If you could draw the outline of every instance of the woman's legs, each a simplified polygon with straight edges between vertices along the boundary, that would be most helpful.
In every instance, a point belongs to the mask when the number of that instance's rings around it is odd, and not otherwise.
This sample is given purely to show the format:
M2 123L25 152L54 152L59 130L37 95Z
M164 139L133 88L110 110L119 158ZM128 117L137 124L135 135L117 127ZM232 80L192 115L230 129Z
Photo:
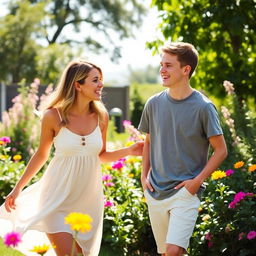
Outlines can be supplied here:
M51 243L54 244L55 248L54 249L57 255L58 256L70 256L72 251L73 240L73 236L69 233L65 232L61 232L57 233L47 234L48 237ZM82 250L78 244L76 242L75 245L74 256L78 254L78 253L82 254Z

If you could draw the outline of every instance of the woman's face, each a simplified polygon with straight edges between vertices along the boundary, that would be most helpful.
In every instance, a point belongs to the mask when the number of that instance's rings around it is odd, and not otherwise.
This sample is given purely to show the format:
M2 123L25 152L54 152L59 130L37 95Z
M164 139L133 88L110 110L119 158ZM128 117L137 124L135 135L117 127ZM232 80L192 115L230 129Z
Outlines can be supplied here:
M81 92L84 97L88 98L88 100L100 100L101 98L103 86L102 76L98 69L94 68L89 72L89 73L83 84L81 86Z

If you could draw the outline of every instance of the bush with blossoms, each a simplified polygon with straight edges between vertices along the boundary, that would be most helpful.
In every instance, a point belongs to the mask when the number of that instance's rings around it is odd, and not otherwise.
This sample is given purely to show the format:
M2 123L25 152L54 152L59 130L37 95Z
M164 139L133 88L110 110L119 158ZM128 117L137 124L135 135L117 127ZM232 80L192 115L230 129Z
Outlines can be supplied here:
M207 255L212 256L220 255L233 256L254 256L256 251L256 150L256 118L245 102L239 100L234 90L233 84L228 81L224 81L224 86L227 92L227 106L222 106L220 116L229 153L228 157L221 166L219 170L216 170L206 182L207 187L204 193L199 210L199 215L193 235L191 240L190 255L195 256Z
M102 164L103 174L102 178L105 198L105 209L104 226L102 246L104 252L104 247L112 248L113 255L156 255L156 249L154 240L150 225L146 203L141 186L140 177L142 165L141 164L141 157L126 157L110 164ZM131 145L134 141L143 139L142 135L133 127L129 121L124 121L124 125L126 129L131 135L126 145L127 146Z

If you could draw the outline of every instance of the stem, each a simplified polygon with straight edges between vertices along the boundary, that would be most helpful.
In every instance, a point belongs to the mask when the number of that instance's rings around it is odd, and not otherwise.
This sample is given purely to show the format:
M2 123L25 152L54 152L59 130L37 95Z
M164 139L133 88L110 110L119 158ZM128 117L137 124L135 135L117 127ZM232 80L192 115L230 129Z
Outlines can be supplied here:
M75 250L75 246L76 240L75 240L77 233L77 231L75 231L75 233L73 237L72 248L71 252L71 256L74 256Z

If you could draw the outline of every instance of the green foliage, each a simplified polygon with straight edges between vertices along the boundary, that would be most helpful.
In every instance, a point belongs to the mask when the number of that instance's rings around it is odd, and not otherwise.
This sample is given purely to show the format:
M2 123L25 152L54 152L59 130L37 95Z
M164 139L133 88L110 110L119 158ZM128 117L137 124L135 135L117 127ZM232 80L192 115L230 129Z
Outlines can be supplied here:
M145 255L146 251L150 255L155 255L155 244L149 222L147 208L141 187L140 181L141 161L138 157L134 158L130 157L125 160L119 160L119 162L113 163L112 167L108 165L103 165L103 180L105 179L104 183L105 205L109 202L109 206L105 206L103 245L111 247L114 255ZM119 168L114 164L120 164Z
M40 22L44 14L43 7L44 9L44 4L42 3L35 5L30 5L28 1L19 1L19 7L15 15L11 14L7 15L0 19L0 59L5 61L0 61L0 74L1 80L11 80L11 82L17 82L24 78L29 78L35 75L36 68L35 59L37 52L38 46L35 42L34 38L31 37L31 34L39 33L41 30Z
M247 236L250 231L255 231L256 221L256 197L255 184L256 173L248 171L248 165L247 168L237 168L231 176L224 175L224 177L219 176L213 177L208 179L204 199L202 200L198 218L194 232L191 240L190 255L195 256L207 255L212 256L219 255L228 256L232 255L241 256L251 256L255 255L255 238L250 240ZM236 197L240 194L241 199L241 193L251 193L251 195L244 196L242 200L237 203L234 208L230 204L234 199L234 195L239 193Z
M0 255L3 256L23 256L25 255L20 252L18 252L18 251L11 248L7 248L3 243L2 239L0 237Z
M16 161L9 155L10 147L6 144L2 145L0 145L0 205L4 202L4 198L12 189L20 177L22 173L24 170L25 166L23 161Z
M131 109L131 121L135 127L137 127L140 121L140 120L144 106L144 103L138 91L138 86L134 87L131 99L132 106Z
M175 0L173 1L153 0L152 5L157 7L160 12L160 16L162 21L159 25L159 29L162 33L166 41L181 41L193 43L199 51L200 61L196 75L192 81L195 85L219 97L224 97L224 91L220 84L226 79L233 82L236 86L236 90L239 97L245 98L256 93L256 87L254 86L256 75L255 63L256 53L256 41L255 26L256 6L255 1L242 0L238 1L230 0L221 1L205 0L189 1L185 0L179 1ZM156 40L148 43L148 47L155 51L164 43L160 40Z
M37 111L37 107L40 107L43 103L43 101L47 95L43 95L39 101L37 94L39 82L39 80L35 78L35 82L30 85L30 87L25 85L25 80L22 81L19 86L19 95L13 99L13 106L7 111L2 114L2 123L0 123L0 136L7 136L11 138L11 142L10 144L11 150L10 154L21 154L25 162L27 162L34 152L37 147L39 143L40 131L40 118L39 111ZM47 90L49 91L49 87Z
M40 38L45 39L49 45L57 42L71 45L78 44L86 47L92 51L97 52L101 50L107 51L113 46L111 53L113 59L120 57L120 48L116 44L117 40L113 40L113 36L121 39L126 38L132 35L132 27L141 25L141 19L145 11L143 4L139 1L135 0L131 1L121 0L100 0L102 1L94 0L75 0L71 1L67 0L54 0L50 1L40 0L30 0L31 4L46 3L46 8L45 8L47 15L43 21L45 29L45 35ZM79 37L75 37L73 33L68 34L63 32L68 28L66 27L71 27L73 32L78 33L82 31ZM15 12L16 8L15 1L11 8Z

